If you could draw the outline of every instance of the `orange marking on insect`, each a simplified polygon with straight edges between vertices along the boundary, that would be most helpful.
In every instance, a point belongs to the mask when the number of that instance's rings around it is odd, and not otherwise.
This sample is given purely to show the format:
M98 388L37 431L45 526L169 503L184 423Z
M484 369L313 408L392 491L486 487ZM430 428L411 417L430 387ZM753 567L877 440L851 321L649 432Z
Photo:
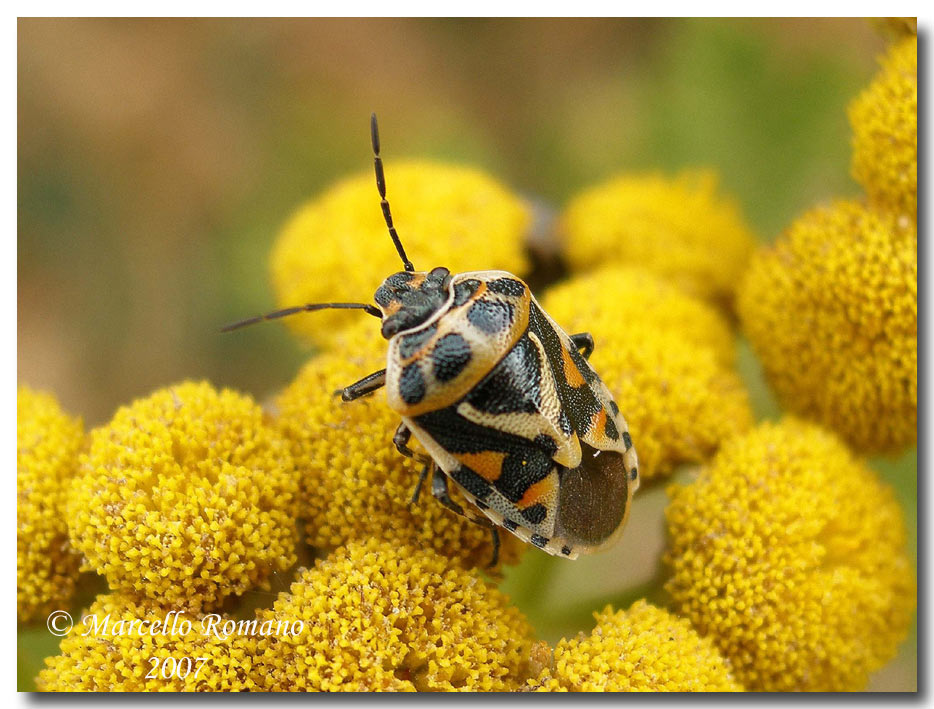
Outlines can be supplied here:
M590 430L596 439L600 440L605 438L606 434L605 430L607 421L607 414L605 409L601 407L597 413L592 418L590 424Z
M579 388L585 385L585 379L571 358L569 350L562 344L561 350L565 379L568 384L574 388Z
M534 505L552 495L555 487L555 481L553 475L549 476L529 486L517 504L520 509L525 509Z
M502 470L503 461L506 455L505 453L493 452L490 451L481 453L460 453L455 456L464 464L489 482L493 482L499 478Z

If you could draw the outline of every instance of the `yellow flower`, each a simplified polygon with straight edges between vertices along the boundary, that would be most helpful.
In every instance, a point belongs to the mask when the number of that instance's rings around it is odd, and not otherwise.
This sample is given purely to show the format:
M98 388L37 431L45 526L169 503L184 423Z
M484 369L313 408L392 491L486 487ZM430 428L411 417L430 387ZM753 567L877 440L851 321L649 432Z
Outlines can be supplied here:
M584 191L571 202L560 219L559 228L571 266L579 270L610 263L641 267L673 281L690 293L724 306L730 306L736 282L755 246L755 238L734 201L717 194L717 178L711 171L684 172L674 180L658 175L622 175Z
M901 233L892 217L870 210L856 202L839 202L829 207L820 207L803 214L771 247L763 247L753 260L738 293L738 309L742 324L779 398L791 413L807 416L838 432L860 452L896 451L916 442L917 408L917 242L914 233Z
M870 85L849 106L849 116L853 131L853 147L852 170L854 178L864 187L872 202L897 214L901 218L915 223L917 216L917 37L910 36L893 45L882 62L883 68Z
M833 436L810 424L787 418L782 423L765 423L747 435L728 442L693 484L671 488L668 510L669 549L665 557L672 574L666 586L677 609L731 661L737 678L750 690L780 691L799 690L824 691L863 690L869 674L893 656L910 623L916 595L912 566L905 552L905 533L901 510L889 488Z
M67 692L246 691L256 687L251 675L253 637L245 633L224 634L224 624L229 618L219 615L196 617L169 611L143 602L131 595L111 594L98 597L60 644L60 654L46 659L46 666L36 679L38 690L48 692Z
M69 544L67 527L62 517L67 497L67 483L76 470L79 450L84 440L83 426L80 419L74 419L65 414L52 395L36 392L25 386L19 386L17 394L17 613L19 622L26 622L45 615L54 608L64 605L72 597L81 559Z
M635 325L641 328L676 330L683 336L686 346L700 346L712 349L724 365L734 365L736 358L735 338L729 323L719 311L704 301L688 295L668 282L646 270L624 266L610 265L564 281L548 289L543 300L550 315L570 333L590 330L592 323L600 322L624 331Z
M629 426L639 458L641 478L647 480L670 473L678 464L700 462L708 458L725 438L748 429L752 424L752 414L746 392L737 374L724 363L732 361L732 336L725 322L711 307L682 294L649 276L620 268L583 274L545 293L541 305L569 333L588 330L596 343L590 362L612 392Z
M436 266L446 266L454 272L500 268L521 275L529 266L524 250L524 237L531 224L531 208L499 183L476 169L425 162L391 162L386 165L387 190L394 221L407 254L418 270L429 270ZM286 307L312 302L349 301L368 302L386 277L403 269L383 219L372 170L341 182L300 208L282 230L271 255L271 274L279 306ZM320 343L333 342L333 332L362 316L351 311L322 311L312 316L289 318L290 327Z
M90 449L72 486L66 512L73 544L85 555L90 566L106 577L112 590L133 591L165 607L194 611L217 607L227 596L240 594L257 585L267 588L269 575L288 568L295 562L297 476L285 443L263 421L262 409L250 398L228 390L216 391L207 383L187 382L160 390L119 410L110 423L91 432Z
M729 666L710 640L700 637L687 621L643 601L638 601L627 611L613 612L610 607L595 615L597 625L588 637L582 633L575 639L562 639L555 648L553 662L541 672L537 679L529 680L529 687L541 691L630 692L714 692L743 691L732 677Z
M393 434L401 419L388 407L382 389L369 397L345 403L333 392L385 366L386 343L379 333L378 323L368 320L343 330L333 351L314 357L279 397L277 423L284 438L288 440L301 477L301 517L306 520L309 545L329 550L354 539L376 538L411 543L436 550L466 566L485 566L492 560L491 531L452 513L431 497L430 480L423 486L418 504L409 504L423 465L401 455L392 443ZM511 534L501 531L502 547L499 558L506 563L515 562L525 545ZM452 497L463 505L469 506L452 484Z
M288 594L281 594L273 609L258 612L258 621L302 620L304 632L289 639L280 635L259 638L255 658L255 673L263 689L271 691L323 690L328 691L500 691L518 688L524 680L525 663L531 644L531 628L519 611L508 603L509 599L475 573L451 565L448 560L427 549L369 539L342 547L301 575Z

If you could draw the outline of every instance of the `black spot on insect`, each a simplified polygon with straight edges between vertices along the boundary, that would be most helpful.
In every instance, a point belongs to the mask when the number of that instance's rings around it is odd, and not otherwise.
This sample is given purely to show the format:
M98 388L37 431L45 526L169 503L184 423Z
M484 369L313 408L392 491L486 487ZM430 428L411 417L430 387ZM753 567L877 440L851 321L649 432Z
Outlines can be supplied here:
M399 394L403 401L409 405L413 405L421 402L425 395L426 391L426 385L418 363L412 363L405 367L401 373L399 383Z
M543 548L549 543L549 539L540 535L536 534L531 534L530 540L532 544L539 548Z
M563 555L568 556L572 553L572 548L566 545L562 547L561 552Z
M606 417L605 425L604 430L606 436L612 440L618 440L619 436L619 432L617 427L612 417Z
M393 274L386 278L384 282L386 285L393 286L401 286L408 283L412 280L414 273L407 271L401 271Z
M557 444L553 438L546 434L538 434L533 441L535 445L545 451L550 458L557 452L558 448Z
M378 305L385 307L389 304L393 297L392 291L384 285L381 285L374 295L374 299Z
M541 360L538 350L527 336L523 336L512 350L468 393L466 400L469 404L480 411L494 414L513 413L539 413L541 406Z
M625 447L626 445L626 450L629 450L632 446L632 441L629 432L623 432L622 436Z
M441 382L447 382L457 377L471 359L471 350L467 341L459 333L449 333L440 339L433 349L431 355L433 365L434 377Z
M403 336L399 348L399 357L404 360L411 357L416 353L434 336L437 331L437 323L433 324L419 331L409 334Z
M632 468L630 472L630 479L634 481L638 478L638 473L637 468Z
M490 493L490 484L474 471L466 467L462 466L451 472L451 477L469 493L478 499L474 502L479 506L481 499L485 499Z
M516 297L521 296L525 293L525 286L520 282L514 279L506 278L499 278L487 282L487 287L491 292L499 294L512 296Z
M615 401L611 400L610 399L609 406L611 411L614 416L616 416L619 414L620 410L618 406Z
M481 510L485 510L489 509L489 505L488 505L484 502L480 500L475 500L474 503L477 507L477 508Z
M481 298L471 305L467 313L468 321L473 325L486 334L494 334L507 330L513 320L513 308L511 304L496 300L486 300Z
M538 503L520 511L523 517L532 524L540 524L547 517L547 508L542 504Z
M509 519L503 518L503 527L509 531L514 532L518 527L517 523Z
M467 302L470 298L478 289L480 285L480 281L475 279L470 279L457 283L454 287L454 299L453 306L459 306Z

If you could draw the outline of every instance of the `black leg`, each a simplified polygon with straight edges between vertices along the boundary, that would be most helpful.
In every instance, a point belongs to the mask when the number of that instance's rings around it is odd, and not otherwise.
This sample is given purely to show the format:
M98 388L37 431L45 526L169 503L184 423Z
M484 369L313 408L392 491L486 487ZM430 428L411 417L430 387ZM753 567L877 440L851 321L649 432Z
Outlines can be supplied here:
M421 472L412 497L409 504L417 504L419 497L421 488L429 472L433 465L432 461L428 460L425 464Z
M435 498L445 506L457 514L463 516L467 516L462 507L451 499L449 492L447 475L435 466L433 473L432 480L432 493Z
M411 432L403 421L397 428L392 439L394 444L397 449L403 456L415 459L420 462L429 462L430 458L424 454L416 453L409 448L407 444L411 437Z
M570 338L576 347L578 348L585 359L589 359L594 349L594 341L592 335L586 332L570 335Z
M336 391L335 394L340 394L343 401L349 402L366 395L384 386L385 380L386 370L382 369L369 375L358 381L342 389Z
M496 566L499 560L500 540L499 530L496 525L492 524L490 526L493 548L492 558L487 568L492 568Z
M485 517L476 516L466 513L462 507L451 499L449 492L447 475L442 472L439 468L435 467L432 479L432 495L445 506L457 514L465 517L472 522L479 525L490 529L492 535L493 553L488 568L496 567L499 559L500 539L498 529L492 521Z

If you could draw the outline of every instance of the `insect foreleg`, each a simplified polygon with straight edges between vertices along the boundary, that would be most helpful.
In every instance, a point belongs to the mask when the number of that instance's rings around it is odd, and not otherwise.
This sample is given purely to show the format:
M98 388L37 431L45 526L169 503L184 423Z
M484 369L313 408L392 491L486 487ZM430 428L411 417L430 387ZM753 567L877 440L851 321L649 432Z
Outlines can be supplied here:
M403 421L397 428L392 439L394 444L397 449L403 456L415 459L420 462L426 462L431 461L429 457L423 454L416 453L408 447L408 442L411 437L411 432Z
M580 352L585 359L589 359L594 349L594 341L592 336L589 332L584 332L570 335L570 339Z
M346 387L335 392L335 394L340 394L343 401L349 402L366 395L384 386L385 382L386 370L382 369L369 375L358 381Z

